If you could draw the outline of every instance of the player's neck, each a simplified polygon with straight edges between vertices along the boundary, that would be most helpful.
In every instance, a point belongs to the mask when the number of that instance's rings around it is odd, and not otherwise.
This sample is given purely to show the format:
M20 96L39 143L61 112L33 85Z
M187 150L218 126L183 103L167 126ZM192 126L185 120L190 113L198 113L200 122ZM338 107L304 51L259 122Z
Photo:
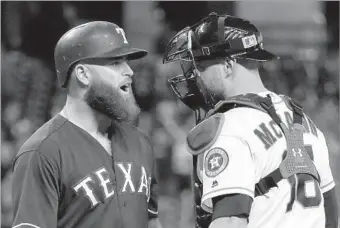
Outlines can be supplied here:
M264 86L259 74L258 71L248 71L241 75L240 76L236 81L235 79L235 85L233 85L233 89L229 90L228 97L235 96L243 94L251 93L256 94L268 91L268 89Z
M80 99L74 98L70 96L67 96L66 103L60 114L74 124L86 131L92 135L100 134L105 135L107 130L111 123L111 119L103 114L96 111L89 107L87 103Z

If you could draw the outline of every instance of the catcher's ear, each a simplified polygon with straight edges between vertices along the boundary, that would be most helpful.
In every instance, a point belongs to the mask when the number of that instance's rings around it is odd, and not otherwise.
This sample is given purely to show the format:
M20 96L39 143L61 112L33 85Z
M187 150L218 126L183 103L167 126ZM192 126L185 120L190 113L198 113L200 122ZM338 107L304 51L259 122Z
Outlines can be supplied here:
M200 75L200 71L196 69L195 70L194 68L193 73L196 77L199 77Z
M224 63L224 69L227 75L227 76L231 75L233 67L235 62L232 60L226 59Z

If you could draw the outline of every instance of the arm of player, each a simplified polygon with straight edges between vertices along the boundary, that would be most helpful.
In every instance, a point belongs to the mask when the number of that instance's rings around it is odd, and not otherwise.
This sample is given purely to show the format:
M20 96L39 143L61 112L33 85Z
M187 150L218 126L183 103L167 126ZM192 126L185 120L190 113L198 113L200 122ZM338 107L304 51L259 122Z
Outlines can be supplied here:
M150 191L150 198L148 204L148 216L149 220L153 219L158 218L158 186L157 181L153 176L151 180Z
M153 218L155 219L149 219L148 226L148 228L162 228L162 226L158 218Z
M247 226L247 221L245 218L233 217L223 217L221 218L220 218L213 220L209 226L209 228L227 228L225 227L232 228L246 228Z
M339 214L336 194L335 189L336 188L332 188L332 189L324 193L323 192L324 200L324 204L326 220L326 228L338 228L338 222L339 218L338 216Z
M220 228L224 227L239 228L246 228L248 223L247 219L250 208L252 201L249 197L245 197L240 194L228 194L230 195L219 196L213 198L213 211L212 222L208 228ZM233 214L236 216L229 216ZM229 206L232 205L232 207Z
M211 148L205 152L203 170L203 189L202 206L205 210L213 212L212 217L212 222L208 228L220 228L224 227L239 228L245 228L247 225L247 219L249 215L254 196L255 176L255 170L253 158L246 142L238 138L224 135L220 135Z
M324 204L326 220L326 228L338 228L338 208L337 199L335 191L335 184L332 173L329 161L329 153L327 144L324 136L322 132L318 130L318 135L320 135L321 143L321 147L317 149L321 152L314 154L315 158L314 160L319 173L321 182L320 183L321 192L323 193L324 200Z
M158 186L156 168L156 162L154 162L153 173L152 180L151 178L150 193L150 197L148 205L148 215L149 219L148 224L148 228L162 228L161 224L158 217Z
M57 177L58 173L54 165L42 154L36 151L29 151L22 154L16 159L13 165L13 181L12 186L14 210L13 228L33 228L31 227L38 228L57 227L58 198L58 179Z
M152 174L150 186L150 197L148 203L148 216L149 220L151 223L151 225L155 223L151 220L157 219L158 221L158 183L157 166L156 162L153 156L153 161Z
M314 161L316 165L318 172L320 176L321 183L320 184L321 192L324 193L330 190L335 187L335 184L330 166L329 159L329 153L327 144L324 136L322 132L318 131L319 136L320 134L320 139L321 143L320 148L316 148L314 155L315 157Z
M224 115L216 114L199 124L188 133L187 142L189 152L195 155L198 155L197 174L203 184L203 192L201 202L202 208L206 211L212 213L212 227L228 227L228 223L242 226L247 223L247 219L249 215L254 196L255 183L256 183L254 159L247 142L241 138L233 135L231 126L226 127Z
M203 182L202 208L209 212L213 212L213 219L219 217L227 217L243 215L248 216L254 196L255 176L255 167L252 154L247 143L243 139L225 135L220 135L214 144L205 152L203 164L202 168ZM219 211L225 211L221 215Z

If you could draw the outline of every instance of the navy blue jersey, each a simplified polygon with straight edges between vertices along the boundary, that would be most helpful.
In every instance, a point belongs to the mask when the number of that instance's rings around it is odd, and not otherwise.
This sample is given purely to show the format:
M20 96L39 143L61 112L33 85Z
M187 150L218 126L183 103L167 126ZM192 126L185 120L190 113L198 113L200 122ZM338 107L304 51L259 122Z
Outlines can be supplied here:
M13 226L22 227L35 227L48 228L55 227L72 228L79 227L84 228L91 227L104 228L108 227L147 228L148 219L157 217L157 183L154 173L155 167L152 148L147 137L134 127L128 124L113 122L110 128L112 156L108 154L101 144L88 133L58 114L34 133L21 148L13 164L14 175L13 180L14 219Z

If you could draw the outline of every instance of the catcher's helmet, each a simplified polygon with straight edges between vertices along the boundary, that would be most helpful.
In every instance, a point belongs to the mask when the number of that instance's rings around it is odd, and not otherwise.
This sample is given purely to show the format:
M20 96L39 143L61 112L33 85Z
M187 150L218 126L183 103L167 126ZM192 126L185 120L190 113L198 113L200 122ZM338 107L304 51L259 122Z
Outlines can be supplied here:
M227 15L218 15L212 12L209 16L192 26L187 27L175 35L170 41L167 47L163 62L165 63L180 60L193 60L211 59L225 57L232 58L239 58L250 59L260 61L266 61L278 58L277 56L263 49L263 40L262 35L256 27L248 21L243 19Z
M55 48L54 56L55 60L55 65L58 79L61 87L66 87L69 77L70 70L78 61L87 59L100 58L117 58L125 56L130 60L142 58L147 55L147 51L130 47L123 29L116 25L116 24L104 21L95 21L80 25L70 30L63 35L58 42Z
M182 67L184 74L169 79L170 85L177 96L186 104L194 110L200 108L207 110L211 109L215 104L215 102L210 94L206 90L200 80L197 73L196 61L210 59L249 59L257 61L265 61L277 59L277 56L263 49L263 40L262 35L256 27L248 21L243 19L227 15L219 15L212 13L204 19L192 26L185 28L179 32L172 38L167 46L163 61L165 63L180 60L191 67ZM189 91L184 95L180 94L176 84L186 82Z

